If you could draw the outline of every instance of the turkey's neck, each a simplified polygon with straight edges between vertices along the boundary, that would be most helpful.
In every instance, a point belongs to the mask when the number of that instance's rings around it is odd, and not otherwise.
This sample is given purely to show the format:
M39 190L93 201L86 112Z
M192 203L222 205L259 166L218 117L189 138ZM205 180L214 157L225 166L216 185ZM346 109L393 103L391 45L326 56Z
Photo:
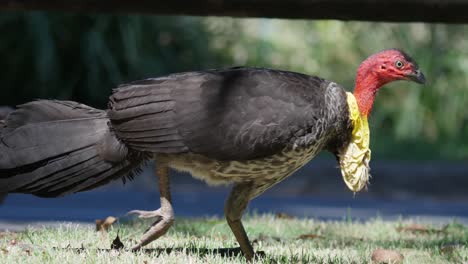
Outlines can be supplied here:
M380 79L375 72L372 71L372 65L368 63L363 63L359 68L357 74L355 87L354 91L354 95L356 99L361 115L367 117L371 112L376 93L380 87L384 85L387 81Z

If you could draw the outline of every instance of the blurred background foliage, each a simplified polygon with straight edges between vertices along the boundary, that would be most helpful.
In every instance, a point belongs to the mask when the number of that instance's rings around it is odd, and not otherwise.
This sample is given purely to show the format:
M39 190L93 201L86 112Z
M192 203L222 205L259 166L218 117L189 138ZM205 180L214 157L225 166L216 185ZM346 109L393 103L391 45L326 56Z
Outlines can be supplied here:
M352 90L354 83L354 77L358 64L370 54L388 48L401 48L413 56L419 63L428 80L425 87L406 82L395 83L380 92L371 118L373 155L391 159L437 159L468 160L468 30L467 26L413 23L409 24L297 20L172 17L113 15L79 15L35 12L25 13L3 13L0 17L0 50L2 57L0 61L2 86L0 98L0 105L16 105L38 98L53 98L79 101L100 108L105 108L110 91L120 83L174 72L243 65L279 68L307 73L335 81Z

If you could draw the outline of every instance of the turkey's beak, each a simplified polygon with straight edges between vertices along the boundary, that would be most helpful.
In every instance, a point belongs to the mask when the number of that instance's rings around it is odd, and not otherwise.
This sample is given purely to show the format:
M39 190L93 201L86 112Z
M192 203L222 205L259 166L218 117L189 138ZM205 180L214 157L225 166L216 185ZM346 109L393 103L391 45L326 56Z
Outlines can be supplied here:
M423 73L418 69L407 75L407 76L409 79L410 80L420 84L425 84L426 80L426 79Z

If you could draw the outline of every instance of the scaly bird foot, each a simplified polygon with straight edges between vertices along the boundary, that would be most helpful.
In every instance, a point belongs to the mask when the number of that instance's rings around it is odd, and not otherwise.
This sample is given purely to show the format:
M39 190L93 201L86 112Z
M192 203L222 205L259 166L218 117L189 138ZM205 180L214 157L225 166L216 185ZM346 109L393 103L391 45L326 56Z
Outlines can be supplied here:
M139 243L131 248L133 250L137 250L155 240L165 234L170 227L174 221L174 216L172 210L168 210L168 212L164 212L160 209L153 211L132 210L126 214L136 214L140 218L156 218L156 220L146 231L143 235Z

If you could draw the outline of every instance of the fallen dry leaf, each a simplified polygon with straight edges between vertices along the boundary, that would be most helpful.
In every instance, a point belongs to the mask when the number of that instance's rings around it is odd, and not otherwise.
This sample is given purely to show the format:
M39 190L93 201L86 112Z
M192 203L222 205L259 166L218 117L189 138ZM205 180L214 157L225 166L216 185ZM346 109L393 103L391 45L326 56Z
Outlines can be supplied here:
M114 249L119 250L123 248L124 248L124 244L121 241L118 234L117 234L116 238L113 241L111 245L111 249Z
M282 212L279 212L275 214L275 218L278 219L294 219L295 217L286 213Z
M102 229L103 220L99 219L96 219L95 222L96 227L96 231L101 231Z
M1 248L0 251L1 249L2 253L7 254L10 252L6 249L5 248Z
M372 253L371 258L372 262L376 264L399 264L403 262L404 256L400 253L396 251L383 249L377 249Z
M110 226L117 221L117 218L116 218L112 216L108 216L105 220L100 219L96 219L95 221L96 225L96 231L100 231L107 232Z
M300 239L309 239L324 238L323 236L315 234L305 234L301 235L297 238Z

